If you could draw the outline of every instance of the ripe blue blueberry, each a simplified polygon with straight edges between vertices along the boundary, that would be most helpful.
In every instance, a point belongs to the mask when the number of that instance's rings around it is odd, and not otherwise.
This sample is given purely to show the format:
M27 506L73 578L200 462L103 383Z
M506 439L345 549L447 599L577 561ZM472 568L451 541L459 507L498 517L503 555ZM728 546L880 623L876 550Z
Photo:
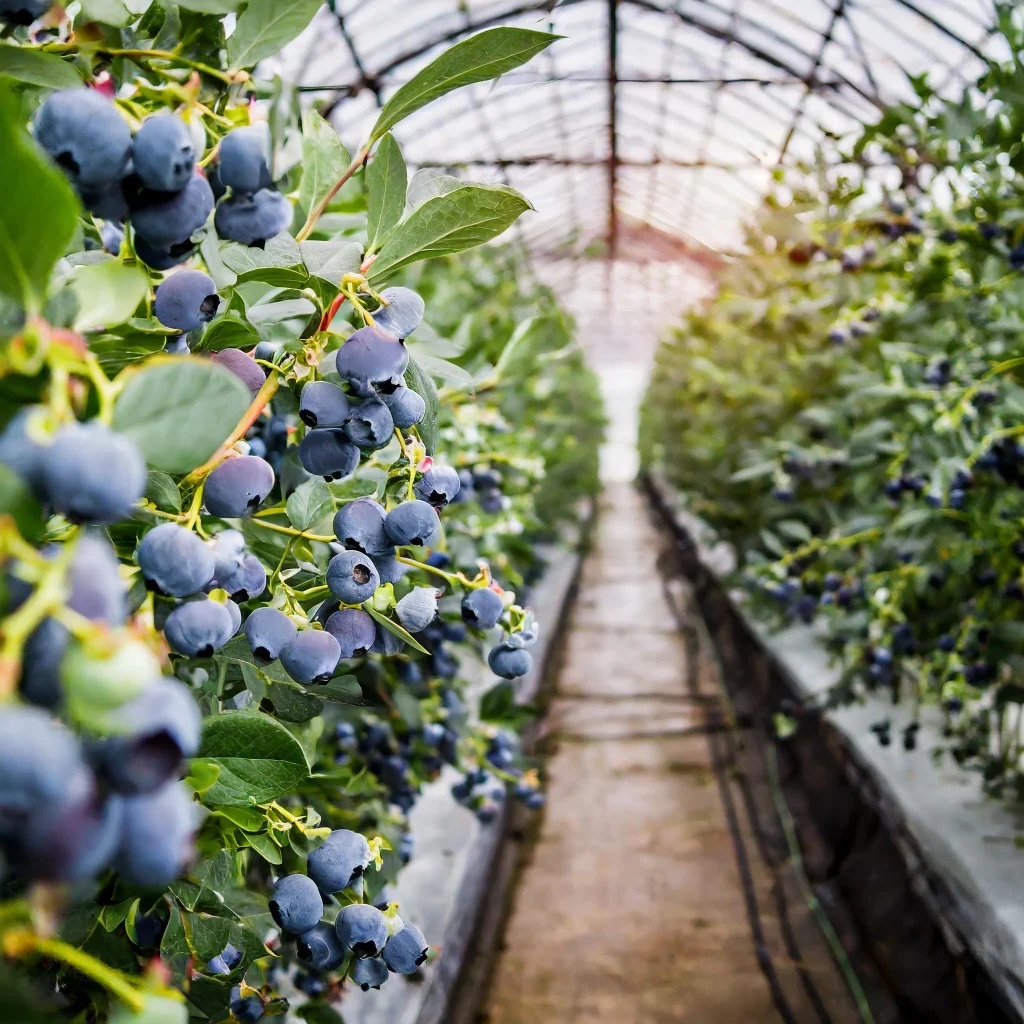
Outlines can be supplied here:
M220 305L215 282L206 274L197 270L186 269L170 276L157 288L154 304L154 316L166 327L187 333L193 331L214 318Z
M231 616L225 606L209 598L203 597L179 604L168 616L164 624L164 634L172 650L187 657L209 657L229 640L235 631Z
M435 508L442 508L454 499L460 489L460 479L456 470L448 466L434 466L421 476L414 486L414 491L417 497L427 502Z
M277 609L269 607L262 607L253 611L246 620L244 630L254 656L258 661L269 663L278 658L282 649L297 637L297 631L293 622L283 613Z
M182 245L190 239L191 235L205 224L214 206L212 191L205 177L196 168L183 190L170 194L145 191L133 200L131 219L137 234L153 250L172 251L172 247Z
M510 639L506 639L495 645L488 654L488 664L494 673L503 678L511 679L526 675L532 666L532 657L529 652Z
M228 975L240 964L242 957L241 952L229 943L221 953L212 958L207 964L207 969L209 973L217 975Z
M403 286L393 286L385 289L379 294L386 304L372 314L376 327L400 339L408 337L422 322L425 310L425 303L419 294Z
M383 627L377 630L374 642L369 650L370 654L381 654L387 657L392 657L401 653L405 645L403 639L394 634L391 630Z
M134 171L146 188L163 192L178 192L188 184L195 165L195 148L189 128L180 118L172 114L162 113L147 118L135 134L132 155Z
M46 445L44 428L48 413L45 407L32 405L22 408L9 420L0 435L0 462L19 475L38 498L45 498L44 472Z
M240 987L236 987L231 990L229 1006L230 1011L234 1019L239 1024L256 1024L264 1017L264 1006L262 998L258 992L242 997Z
M248 516L255 512L270 493L275 483L275 474L269 463L255 456L242 456L225 460L207 477L204 494L205 505L210 514L223 518L239 518Z
M136 558L147 584L159 593L174 597L187 597L200 591L214 578L215 562L213 553L196 534L175 523L164 523L148 531L139 543Z
M413 925L407 925L388 940L382 953L382 958L389 971L399 974L412 974L427 960L428 948L422 932Z
M387 514L382 505L370 498L360 498L343 506L335 515L333 522L334 533L340 543L350 550L356 550L371 556L387 553L392 546L385 531L385 521Z
M496 489L488 489L486 490L478 491L478 502L482 510L486 513L492 515L496 515L502 510L504 503L502 493Z
M416 587L397 602L395 610L400 623L409 632L414 634L422 631L433 621L437 614L437 606L438 592L432 587Z
M362 875L370 861L371 854L368 842L360 833L345 829L339 829L331 832L322 845L318 847L309 854L307 862L307 873L323 894L328 895L340 892L354 884Z
M309 428L338 428L344 425L350 413L350 404L344 391L333 383L323 380L307 382L301 393L299 411L299 417Z
M229 599L224 602L224 606L228 612L229 616L231 620L232 636L237 635L242 626L242 616L240 607L234 599Z
M434 507L422 500L412 500L404 502L388 513L385 522L385 531L390 542L395 545L415 545L420 546L429 544L438 531L438 517Z
M314 684L323 685L329 682L341 657L341 648L334 636L324 630L311 629L300 632L296 638L282 648L279 655L283 667L290 677L301 684Z
M351 442L362 450L371 451L379 449L389 442L394 432L394 422L387 405L378 397L369 397L353 407L344 427L345 432Z
M122 838L113 864L124 880L131 884L149 887L164 887L178 878L192 855L194 835L197 823L192 791L185 783L172 782L153 793L123 799Z
M349 659L363 656L369 652L376 638L377 629L373 618L366 612L361 609L344 608L333 613L328 619L325 625L326 631L333 635L340 645L342 658Z
M462 618L469 625L482 630L489 630L496 625L504 611L503 602L499 594L489 588L482 588L471 591L464 597L461 607Z
M253 396L259 392L266 380L266 373L252 357L237 349L225 349L214 353L213 361L226 368L246 384Z
M220 141L218 172L219 181L226 188L230 188L236 193L249 194L268 188L272 183L269 166L270 160L270 142L268 133L265 125L252 125L233 129Z
M325 972L336 970L342 963L345 958L346 952L339 939L336 930L332 924L321 922L299 936L296 948L297 959L310 971Z
M294 935L298 935L310 931L319 923L324 911L323 901L319 889L310 877L300 874L291 874L280 879L274 888L269 904L269 910L276 924L284 931Z
M370 904L351 904L342 908L335 922L338 937L344 949L351 952L357 959L379 956L388 939L388 929L387 920L380 910Z
M79 188L79 194L84 207L89 211L106 222L100 232L104 247L116 255L123 239L123 231L118 223L127 219L130 211L128 200L122 181L116 181L95 189ZM108 245L105 231L111 229L117 233L116 247L111 249Z
M138 235L135 240L135 254L144 263L151 268L158 271L166 271L186 261L195 252L195 246L188 240L163 248L151 245Z
M398 561L396 556L392 553L374 556L374 563L377 568L381 583L397 583L410 571L409 567Z
M344 379L378 384L401 379L410 359L405 345L389 334L372 327L364 327L354 332L337 351L335 358L336 371Z
M288 229L293 218L293 207L283 195L270 189L264 189L252 195L234 195L218 203L214 223L217 234L222 238L248 246L263 247L267 240Z
M345 604L361 604L373 595L380 583L379 576L372 560L360 552L347 550L334 556L328 565L327 574L327 584L332 594Z
M405 386L399 386L389 393L382 394L381 398L390 410L395 427L405 429L421 422L425 416L426 407L424 399L414 390Z
M147 481L145 462L134 442L96 420L83 424L75 423L61 428L44 454L42 473L45 490L53 507L74 522L113 523L128 517L144 493Z
M0 22L11 25L27 26L40 17L52 6L52 0L0 0Z
M123 176L130 157L132 142L130 129L112 102L97 91L85 88L77 88L52 93L41 106L35 119L34 130L35 140L62 169L76 186L85 189L97 189L117 181Z
M213 542L213 551L215 562L215 577L218 581L229 578L240 569L245 557L248 553L243 535L238 530L226 529L217 534Z
M320 476L329 481L342 479L352 474L359 465L360 453L342 429L317 429L308 431L300 443L298 453L300 462L305 470L315 476Z
M379 958L358 959L353 965L350 975L354 984L358 985L363 992L369 991L370 988L378 989L387 981L389 973L386 964Z
M217 577L217 582L220 587L229 593L233 601L243 603L261 595L265 589L267 580L266 570L259 558L251 554L245 554L236 570Z

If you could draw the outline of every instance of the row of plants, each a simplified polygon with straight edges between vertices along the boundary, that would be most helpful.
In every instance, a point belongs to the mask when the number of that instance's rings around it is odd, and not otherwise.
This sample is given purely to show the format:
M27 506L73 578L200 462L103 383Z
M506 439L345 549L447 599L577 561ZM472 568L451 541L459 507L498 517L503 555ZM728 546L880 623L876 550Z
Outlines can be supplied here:
M321 5L260 0L87 0L64 9L34 0L0 3L0 634L0 980L4 1021L166 1024L290 1017L337 1023L345 987L379 988L393 974L415 974L436 953L389 896L389 885L414 852L407 815L424 785L456 767L453 796L488 823L511 793L533 808L544 802L537 767L523 755L516 733L530 713L515 702L539 630L524 597L543 571L542 548L575 522L594 487L602 422L597 387L573 340L574 325L512 248L473 248L503 233L530 205L512 189L407 169L392 129L406 116L449 91L517 68L554 41L543 32L498 27L463 40L425 67L387 101L366 143L350 156L332 127L280 80L263 80L258 65L302 31ZM489 672L493 681L478 702L468 691Z
M723 267L718 295L686 317L661 346L643 415L642 444L646 465L659 471L738 554L738 577L761 613L778 623L819 623L844 672L833 702L880 690L898 700L943 709L947 756L981 771L991 792L1021 796L1024 608L1024 405L1022 336L1024 299L1024 110L1021 13L1002 5L997 26L1013 59L992 65L958 97L940 97L924 78L912 80L917 101L888 108L835 158L781 176L747 237L747 252ZM884 717L873 728L882 744L917 745L917 717L898 737Z

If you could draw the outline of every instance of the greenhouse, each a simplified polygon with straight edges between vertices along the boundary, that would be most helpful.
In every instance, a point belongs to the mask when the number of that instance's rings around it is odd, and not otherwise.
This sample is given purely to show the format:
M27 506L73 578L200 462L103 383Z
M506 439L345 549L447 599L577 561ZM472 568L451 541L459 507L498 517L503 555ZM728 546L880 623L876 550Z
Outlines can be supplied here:
M1024 8L1009 0L0 0L0 1024L962 1024L1024 1023L1024 345Z

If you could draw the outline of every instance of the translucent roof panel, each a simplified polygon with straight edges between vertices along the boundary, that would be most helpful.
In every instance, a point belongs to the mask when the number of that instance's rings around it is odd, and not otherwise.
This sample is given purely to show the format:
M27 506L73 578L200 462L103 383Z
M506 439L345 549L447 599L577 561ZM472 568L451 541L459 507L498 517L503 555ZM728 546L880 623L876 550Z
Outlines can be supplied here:
M351 149L362 143L382 102L449 45L480 29L505 24L548 30L564 36L525 67L497 81L461 89L411 116L395 129L411 167L437 167L480 180L507 182L525 192L536 207L514 230L536 260L558 261L582 253L649 265L733 250L741 243L743 223L757 207L778 164L811 159L825 139L840 139L886 104L914 96L908 77L927 73L932 86L953 94L980 70L984 56L997 56L994 0L416 0L336 0L321 10L305 34L274 60L275 69L320 105ZM647 270L647 279L677 290L673 276Z

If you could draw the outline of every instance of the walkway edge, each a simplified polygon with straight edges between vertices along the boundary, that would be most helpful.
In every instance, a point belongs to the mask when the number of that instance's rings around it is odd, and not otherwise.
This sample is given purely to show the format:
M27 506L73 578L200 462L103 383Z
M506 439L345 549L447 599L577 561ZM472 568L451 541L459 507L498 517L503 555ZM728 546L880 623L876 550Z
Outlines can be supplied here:
M921 1012L923 1019L962 1021L964 1009L983 1024L1024 1019L1024 854L1016 844L1021 825L1009 807L984 797L978 778L951 765L935 764L930 753L941 741L941 713L923 714L917 750L908 752L899 743L900 731L912 718L911 710L873 696L863 703L801 719L799 733L813 732L816 756L831 759L861 809L839 827L844 797L833 792L832 807L822 807L817 824L828 842L834 832L837 856L849 860L857 855L862 888L872 887L871 862L884 851L855 850L858 843L879 845L877 839L864 838L865 813L881 822L906 878L906 893L919 900L948 951L953 976L942 978L937 961L917 979L914 967L899 963L900 950L892 948L906 936L892 934L869 892L857 892L857 870L843 886L842 863L832 865L851 907L904 1011ZM743 661L742 688L763 689L768 709L789 697L799 701L821 694L840 680L814 628L798 625L775 633L753 617L740 592L730 591L724 579L734 565L728 548L714 544L711 528L688 512L662 479L647 474L642 482L658 513L674 535L712 637L725 662ZM896 743L883 748L870 731L871 723L890 718ZM960 996L970 1005L957 1010L952 1002L943 1017L928 1017L926 1009ZM829 798L828 792L808 794L812 808L817 798Z

